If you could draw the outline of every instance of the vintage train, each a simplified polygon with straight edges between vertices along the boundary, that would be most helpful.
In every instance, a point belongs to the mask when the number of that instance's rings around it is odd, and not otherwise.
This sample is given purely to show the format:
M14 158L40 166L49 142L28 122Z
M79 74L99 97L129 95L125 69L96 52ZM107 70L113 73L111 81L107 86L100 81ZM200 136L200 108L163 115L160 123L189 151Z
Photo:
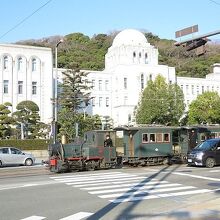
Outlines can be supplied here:
M182 162L186 161L187 152L195 147L199 143L207 139L220 137L220 125L211 125L207 126L203 125L186 127L188 126L177 127L154 125L141 125L143 126L129 127L118 127L113 130L102 130L90 131L85 134L83 140L78 140L73 143L67 144L56 143L49 146L49 167L52 172L60 172L78 170L91 170L105 168L111 168L125 164L132 166L140 166L164 164L169 164L177 161ZM112 140L112 146L105 147L104 144L105 137L108 133Z

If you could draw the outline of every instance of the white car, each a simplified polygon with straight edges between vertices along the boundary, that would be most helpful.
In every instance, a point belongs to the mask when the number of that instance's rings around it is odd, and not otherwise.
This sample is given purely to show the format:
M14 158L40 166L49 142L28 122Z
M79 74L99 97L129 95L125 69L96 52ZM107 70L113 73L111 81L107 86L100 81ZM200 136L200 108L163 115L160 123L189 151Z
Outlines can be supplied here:
M34 156L32 154L28 154L16 148L12 147L0 147L0 168L1 166L12 165L22 165L31 166L34 164L35 160Z

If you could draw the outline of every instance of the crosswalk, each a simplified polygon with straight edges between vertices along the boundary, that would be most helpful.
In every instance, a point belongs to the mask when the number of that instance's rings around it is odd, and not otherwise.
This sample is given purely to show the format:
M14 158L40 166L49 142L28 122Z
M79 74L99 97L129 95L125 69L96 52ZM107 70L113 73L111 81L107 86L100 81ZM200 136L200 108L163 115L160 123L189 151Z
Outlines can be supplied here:
M179 196L196 194L207 193L212 191L208 189L199 189L194 186L189 186L178 183L172 183L167 181L149 177L142 175L136 174L132 174L120 172L114 172L108 173L102 172L104 173L96 173L88 174L86 173L78 175L57 176L49 177L52 179L61 183L64 183L69 186L77 188L81 190L86 191L90 194L98 196L99 198L106 199L113 203L117 203L137 201L144 200L162 198Z
M94 213L88 212L80 212L76 213L72 215L59 219L60 220L81 220L86 218L92 215ZM20 219L23 220L44 220L44 219L46 220L47 218L47 217L32 215L34 216L30 216L26 218Z

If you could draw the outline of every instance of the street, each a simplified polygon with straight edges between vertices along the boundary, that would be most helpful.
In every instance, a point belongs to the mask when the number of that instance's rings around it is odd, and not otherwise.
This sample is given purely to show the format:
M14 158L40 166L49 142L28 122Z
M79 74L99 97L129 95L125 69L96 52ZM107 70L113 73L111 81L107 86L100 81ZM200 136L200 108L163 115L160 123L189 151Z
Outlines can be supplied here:
M136 168L126 168L85 172L68 173L58 174L50 173L44 166L0 168L0 199L1 215L0 219L5 220L40 220L44 219L57 220L78 220L82 219L95 220L99 219L108 220L143 219L155 219L159 220L166 219L220 219L220 202L219 195L220 189L219 166L211 169L200 167L191 167L176 164L171 166L155 166Z

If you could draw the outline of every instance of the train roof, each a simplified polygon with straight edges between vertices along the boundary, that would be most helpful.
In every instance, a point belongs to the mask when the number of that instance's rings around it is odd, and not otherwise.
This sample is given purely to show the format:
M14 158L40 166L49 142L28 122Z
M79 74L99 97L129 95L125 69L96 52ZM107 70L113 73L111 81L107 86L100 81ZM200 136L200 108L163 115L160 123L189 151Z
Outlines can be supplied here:
M162 129L160 128L165 129L178 129L182 128L177 126L173 126L157 125L140 125L132 127L126 126L120 126L113 129L117 131L124 130L135 130L150 129L158 129L156 128Z

